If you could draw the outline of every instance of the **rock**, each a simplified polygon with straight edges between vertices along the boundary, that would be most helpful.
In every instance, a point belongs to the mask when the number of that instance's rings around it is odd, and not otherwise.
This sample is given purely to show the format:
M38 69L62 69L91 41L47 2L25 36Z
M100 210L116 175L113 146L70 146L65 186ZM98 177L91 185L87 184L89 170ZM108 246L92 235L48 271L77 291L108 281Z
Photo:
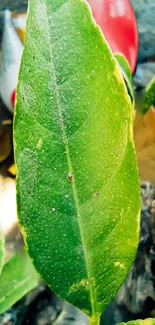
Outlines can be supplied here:
M136 16L138 25L139 37L139 62L146 60L146 58L153 57L155 58L155 26L154 22L155 18L155 1L151 0L131 0Z
M17 320L16 310L12 308L10 309L4 313L5 314L0 315L0 325L15 325Z
M133 79L134 84L138 89L141 88L146 88L149 83L155 74L155 60L154 62L150 62L142 63L138 64L136 72Z
M26 0L3 0L3 8L7 8L14 11L22 12L27 10L27 5L28 1Z

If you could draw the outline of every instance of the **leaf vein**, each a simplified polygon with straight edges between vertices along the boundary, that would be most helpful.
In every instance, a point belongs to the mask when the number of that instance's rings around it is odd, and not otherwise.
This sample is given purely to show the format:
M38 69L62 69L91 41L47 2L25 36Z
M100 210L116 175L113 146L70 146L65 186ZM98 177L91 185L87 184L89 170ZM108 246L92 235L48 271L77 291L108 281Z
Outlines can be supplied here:
M59 117L62 121L61 125L60 125L62 133L64 143L66 152L66 156L69 169L70 172L74 174L73 168L70 156L69 147L67 136L66 134L64 125L63 120L62 106L60 96L59 89L57 81L54 63L53 57L52 52L53 54L53 50L50 38L49 37L50 33L48 17L46 5L46 2L44 2L44 8L46 20L45 23L46 23L46 27L47 33L46 32L47 37L47 41L49 46L49 51L51 63L51 74L53 78L55 87L56 98L58 110L58 113ZM82 228L80 222L80 208L78 200L78 196L76 191L75 182L75 178L72 182L72 189L76 207L77 217L79 228L84 257L85 257L86 269L87 274L88 276L90 293L92 310L92 314L95 314L95 308L94 304L96 299L95 299L91 281L92 275L91 277L90 270L87 260L87 256L85 244L83 238L84 238Z

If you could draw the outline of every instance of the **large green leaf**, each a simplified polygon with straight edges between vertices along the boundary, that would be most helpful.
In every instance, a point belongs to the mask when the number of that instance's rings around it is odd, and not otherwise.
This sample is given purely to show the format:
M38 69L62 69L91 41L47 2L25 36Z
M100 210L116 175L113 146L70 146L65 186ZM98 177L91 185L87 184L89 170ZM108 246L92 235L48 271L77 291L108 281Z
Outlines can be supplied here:
M1 226L0 224L0 275L3 267L4 259L5 252L4 241L4 237L3 232Z
M82 0L31 0L29 4L29 11L24 52L20 70L14 128L15 153L17 168L17 197L19 221L28 247L28 251L33 260L36 267L44 279L55 292L68 301L86 312L91 318L91 324L98 324L99 316L115 294L126 276L134 258L138 239L140 199L137 166L133 141L133 124L132 117L133 111L130 99L127 93L119 66L113 56L98 26L96 26L87 3Z
M37 286L39 280L39 276L35 270L33 265L29 257L26 252L23 251L25 250L20 250L6 263L3 269L2 273L0 277L0 314L4 312L20 299L28 292Z
M149 318L148 319L140 320L142 319L130 321L126 323L122 322L117 325L155 325L155 319Z

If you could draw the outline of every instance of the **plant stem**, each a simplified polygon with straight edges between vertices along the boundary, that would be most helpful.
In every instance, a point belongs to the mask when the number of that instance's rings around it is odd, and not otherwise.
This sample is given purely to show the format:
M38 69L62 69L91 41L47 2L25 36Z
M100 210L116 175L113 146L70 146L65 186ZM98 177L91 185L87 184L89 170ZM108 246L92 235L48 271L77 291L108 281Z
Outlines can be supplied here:
M90 317L89 321L90 319L90 325L100 325L100 316L99 315L95 315L95 316Z

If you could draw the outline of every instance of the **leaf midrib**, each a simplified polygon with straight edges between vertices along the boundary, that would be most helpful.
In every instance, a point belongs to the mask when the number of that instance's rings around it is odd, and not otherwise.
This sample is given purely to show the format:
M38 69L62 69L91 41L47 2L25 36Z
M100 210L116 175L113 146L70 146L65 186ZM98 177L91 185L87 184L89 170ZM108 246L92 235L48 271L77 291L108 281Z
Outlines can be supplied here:
M74 178L74 173L72 164L70 156L68 140L66 134L64 125L63 120L62 107L60 98L59 89L57 83L57 81L55 69L53 55L52 56L53 50L51 42L49 35L50 35L50 31L48 18L46 0L44 0L43 3L44 10L45 14L45 21L46 27L43 27L46 29L47 33L46 33L48 45L49 45L49 52L51 63L51 74L53 78L56 96L56 101L58 109L58 114L62 122L60 126L62 132L66 153L67 161L69 169L69 170L73 175ZM81 225L79 215L80 217L80 208L78 200L78 197L75 184L75 178L71 183L72 187L73 195L75 202L77 217L79 227L80 235L83 249L84 259L85 257L86 271L88 276L90 295L90 300L92 308L92 314L95 315L96 311L96 309L94 305L95 299L92 285L91 284L91 275L87 260L87 251L83 238L83 233Z

